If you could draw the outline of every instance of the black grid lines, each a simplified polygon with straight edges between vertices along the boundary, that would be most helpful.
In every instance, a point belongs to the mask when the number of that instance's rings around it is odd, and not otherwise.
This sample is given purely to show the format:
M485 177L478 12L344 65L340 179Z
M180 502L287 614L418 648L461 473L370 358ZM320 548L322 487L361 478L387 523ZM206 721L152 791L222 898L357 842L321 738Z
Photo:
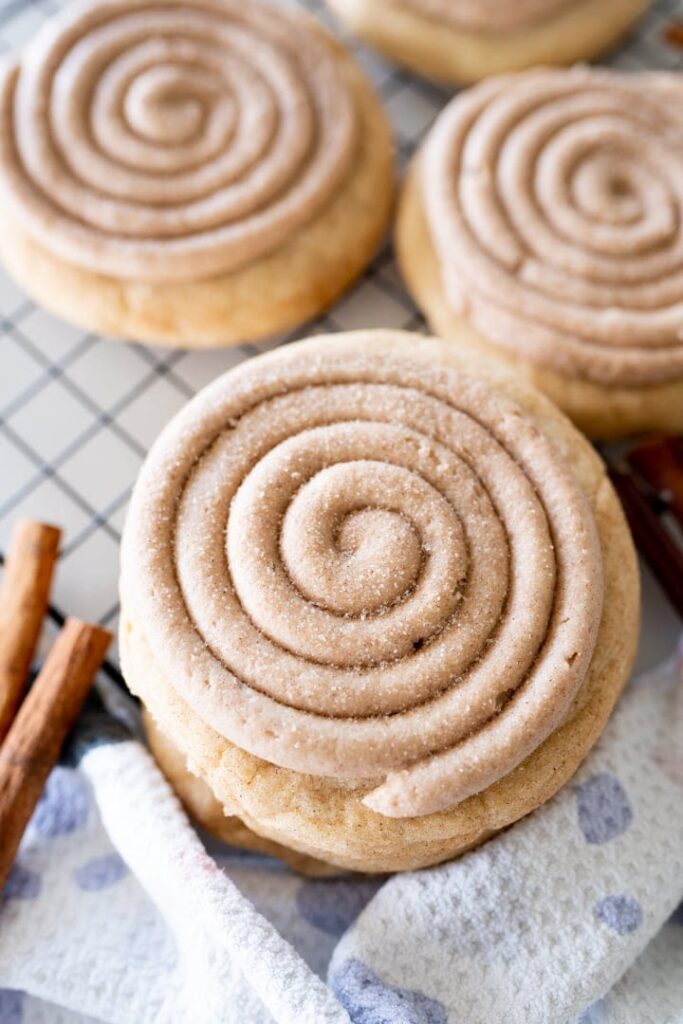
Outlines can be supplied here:
M164 424L194 393L217 375L267 347L250 345L202 353L164 350L107 341L67 325L39 309L0 271L0 481L0 550L4 550L12 524L20 516L51 519L63 525L65 537L54 597L55 614L83 615L115 629L118 616L117 587L119 541L130 489L148 446ZM371 326L425 330L424 322L401 284L390 245L386 243L362 279L330 312L280 341L309 334ZM358 47L341 31L320 0L301 0L302 4L339 32L356 50L360 61L373 79L395 126L399 163L404 166L449 95L445 90L403 73L365 48ZM657 0L639 24L638 32L609 57L609 65L626 68L683 68L683 54L663 42L663 27L673 18L683 18L683 0ZM5 0L0 5L0 54L10 51L30 38L61 0Z

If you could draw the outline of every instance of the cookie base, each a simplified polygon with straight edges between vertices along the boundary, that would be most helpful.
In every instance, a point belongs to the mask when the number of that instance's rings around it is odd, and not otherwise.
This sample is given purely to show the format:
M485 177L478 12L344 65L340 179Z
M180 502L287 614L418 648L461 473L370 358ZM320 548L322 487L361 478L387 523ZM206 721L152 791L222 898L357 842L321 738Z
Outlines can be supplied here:
M512 31L487 33L447 26L398 5L391 0L328 0L328 4L354 33L389 58L431 79L454 84L470 84L492 75L521 70L537 65L566 65L595 58L616 43L649 5L649 0L577 0L544 19Z

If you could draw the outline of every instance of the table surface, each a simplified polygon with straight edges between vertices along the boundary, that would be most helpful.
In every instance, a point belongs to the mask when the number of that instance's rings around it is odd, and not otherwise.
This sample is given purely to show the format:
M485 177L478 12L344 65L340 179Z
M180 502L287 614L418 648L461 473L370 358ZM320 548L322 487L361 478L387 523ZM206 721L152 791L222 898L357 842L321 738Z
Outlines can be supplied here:
M50 520L64 527L64 545L53 598L60 612L92 619L116 631L118 616L117 583L119 542L131 487L147 449L167 420L202 386L237 363L273 345L247 345L205 353L163 349L108 340L66 324L39 308L0 270L0 551L5 549L12 524L21 516ZM359 283L328 314L278 342L304 335L366 327L387 327L425 331L425 323L403 287L387 243ZM355 46L360 61L372 77L395 125L400 162L403 166L451 93L399 71L364 48ZM671 19L683 18L683 0L656 0L633 34L606 62L621 69L665 68L683 70L683 51L665 43L662 30ZM661 660L673 649L681 625L648 573L644 570L644 626L638 665L641 669ZM7 0L0 4L0 54L8 53L25 43L60 4L59 0ZM319 0L305 0L304 5L332 25Z

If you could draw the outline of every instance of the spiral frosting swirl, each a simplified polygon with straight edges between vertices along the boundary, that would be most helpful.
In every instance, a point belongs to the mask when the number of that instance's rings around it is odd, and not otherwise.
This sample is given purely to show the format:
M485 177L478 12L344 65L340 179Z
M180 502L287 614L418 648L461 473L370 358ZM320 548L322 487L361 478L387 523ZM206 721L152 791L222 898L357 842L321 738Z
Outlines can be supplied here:
M104 0L95 4L77 5L51 21L0 80L0 186L12 211L29 234L53 254L70 263L115 277L151 281L191 280L233 271L273 251L327 205L352 166L357 128L354 103L330 44L303 19L254 0L196 0L193 4L160 0Z
M449 305L487 339L562 374L610 386L652 385L683 377L683 88L674 74L625 75L604 70L541 70L492 80L457 98L442 114L425 147L421 169L422 195Z
M560 724L587 673L601 616L602 576L599 540L588 502L551 444L517 406L480 380L410 358L415 339L392 335L393 350L373 359L345 338L327 340L324 353L308 344L245 364L211 385L173 422L151 452L135 490L124 542L123 597L160 668L200 717L241 748L282 767L368 786L365 803L386 816L417 816L454 805L513 769Z
M508 0L397 0L398 4L412 9L416 12L446 25L488 33L497 33L513 30L550 16L570 4L572 0L517 0L513 3Z

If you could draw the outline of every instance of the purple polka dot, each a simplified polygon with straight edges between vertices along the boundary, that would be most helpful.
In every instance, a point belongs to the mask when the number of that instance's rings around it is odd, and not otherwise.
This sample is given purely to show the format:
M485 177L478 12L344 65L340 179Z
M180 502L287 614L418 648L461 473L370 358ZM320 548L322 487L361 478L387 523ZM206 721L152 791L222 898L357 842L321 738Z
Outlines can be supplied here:
M448 1016L445 1008L440 1002L417 991L384 985L371 969L355 958L345 962L334 973L331 979L331 985L341 1003L347 1011L354 1024L447 1024Z
M620 935L624 935L634 931L642 924L643 915L641 907L635 899L625 895L613 895L605 898L594 906L594 916L613 931Z
M24 994L18 991L9 989L0 989L0 1024L21 1024L23 1017L23 1008Z
M298 890L296 900L298 911L304 919L326 933L333 936L341 936L353 922L382 885L384 880L371 878L355 880L315 880L305 881Z
M37 898L41 890L41 879L38 873L16 862L11 870L1 894L5 899L30 900Z
M631 823L633 814L627 795L618 779L609 773L601 773L592 776L585 782L576 787L577 804L579 825L588 843L598 845L608 842L623 833Z
M683 904L682 902L674 912L670 919L670 923L683 927Z
M587 1008L580 1017L578 1024L602 1024L605 1017L606 1003L604 999L600 999Z
M42 837L50 838L70 834L84 826L87 820L89 811L89 795L85 783L76 770L58 767L52 772L32 818L32 825Z
M100 891L116 884L127 874L127 868L124 862L118 854L115 853L101 857L92 859L80 867L75 873L75 879L78 886L82 891L89 892Z

